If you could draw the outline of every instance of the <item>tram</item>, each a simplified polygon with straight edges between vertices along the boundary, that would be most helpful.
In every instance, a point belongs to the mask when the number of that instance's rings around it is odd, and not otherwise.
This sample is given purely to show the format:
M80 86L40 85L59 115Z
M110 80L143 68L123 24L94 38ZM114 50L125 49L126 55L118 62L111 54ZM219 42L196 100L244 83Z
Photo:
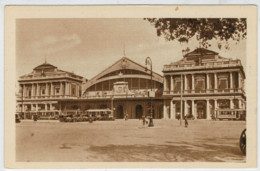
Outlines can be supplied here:
M97 120L114 120L113 111L109 109L90 109L86 111L86 113L87 115L92 117L96 119Z
M246 111L242 109L218 109L215 111L215 115L216 119L221 120L246 120Z

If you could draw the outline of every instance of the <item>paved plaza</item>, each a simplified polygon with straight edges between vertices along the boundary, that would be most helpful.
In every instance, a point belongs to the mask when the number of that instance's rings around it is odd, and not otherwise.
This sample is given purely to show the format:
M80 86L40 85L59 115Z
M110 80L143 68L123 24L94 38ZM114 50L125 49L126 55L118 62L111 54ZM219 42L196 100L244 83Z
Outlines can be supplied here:
M239 138L241 133L246 126L246 121L219 121L197 120L189 121L189 127L185 129L183 121L180 127L180 121L176 120L154 120L155 127L151 128L143 128L141 120L135 119L124 121L126 120L107 121L98 121L91 123L86 122L70 123L61 123L57 121L38 121L36 122L23 120L21 123L16 124L16 161L39 162L120 162L199 162L245 162L246 158L239 149Z

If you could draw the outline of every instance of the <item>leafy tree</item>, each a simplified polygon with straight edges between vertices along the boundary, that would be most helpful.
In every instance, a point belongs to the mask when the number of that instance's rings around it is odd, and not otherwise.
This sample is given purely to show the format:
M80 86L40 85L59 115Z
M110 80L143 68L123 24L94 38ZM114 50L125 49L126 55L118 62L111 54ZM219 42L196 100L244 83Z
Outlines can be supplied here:
M219 41L218 48L221 49L224 42L226 49L229 49L228 41L231 40L238 42L242 39L245 39L247 34L247 27L245 18L193 18L189 19L181 18L144 18L148 21L157 29L157 36L164 36L165 39L169 41L174 41L176 40L181 43L185 42L188 43L190 39L194 38L199 41L199 45L206 48L211 46L210 40L214 39Z

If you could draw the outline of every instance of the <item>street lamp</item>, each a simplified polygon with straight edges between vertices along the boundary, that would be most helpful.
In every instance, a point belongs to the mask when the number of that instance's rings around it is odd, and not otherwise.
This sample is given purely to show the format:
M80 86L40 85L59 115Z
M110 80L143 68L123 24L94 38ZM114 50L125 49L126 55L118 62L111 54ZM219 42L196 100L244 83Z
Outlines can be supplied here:
M146 72L148 70L147 67L147 65L150 65L151 71L151 81L150 79L151 82L150 87L151 89L149 93L148 91L148 94L150 98L150 104L151 102L150 106L151 104L150 109L150 121L148 127L153 127L154 126L153 122L152 109L152 95L153 97L152 92L152 87L153 89L152 84L152 61L150 57L147 57L145 62L146 66Z

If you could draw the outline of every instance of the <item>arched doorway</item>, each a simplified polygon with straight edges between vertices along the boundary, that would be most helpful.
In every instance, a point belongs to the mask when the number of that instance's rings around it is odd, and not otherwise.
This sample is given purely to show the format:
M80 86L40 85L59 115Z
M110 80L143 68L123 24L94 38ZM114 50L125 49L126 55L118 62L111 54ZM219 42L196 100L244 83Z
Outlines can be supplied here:
M139 119L142 117L143 113L143 107L140 105L136 105L136 118Z
M124 118L123 107L122 105L118 105L116 109L116 118L119 119L123 119Z
M200 119L206 119L206 102L204 101L198 101L197 104L197 118Z
M163 118L163 105L162 103L159 107L159 119Z

